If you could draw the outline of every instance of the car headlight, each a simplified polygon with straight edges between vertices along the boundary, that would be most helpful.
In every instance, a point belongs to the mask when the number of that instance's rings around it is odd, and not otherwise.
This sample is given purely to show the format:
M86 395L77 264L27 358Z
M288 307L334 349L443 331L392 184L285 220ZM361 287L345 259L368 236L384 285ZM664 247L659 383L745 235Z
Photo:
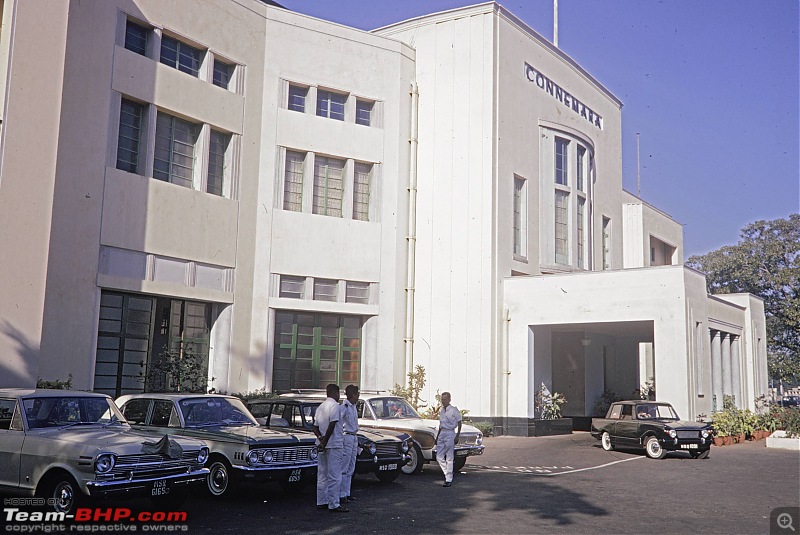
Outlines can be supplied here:
M95 472L102 474L110 472L115 466L115 455L109 453L105 453L98 456L95 461Z
M675 437L676 439L677 433L674 429L665 430L673 440Z
M407 453L408 452L410 448L409 441L407 440L403 441L402 442L401 446L401 450L403 453Z
M701 434L702 438L706 439L709 437L709 433L710 434L708 429L703 429L702 431L701 429Z
M200 449L197 457L197 461L200 465L204 465L208 459L209 455L209 449L204 447Z
M373 442L369 442L366 446L370 454L371 455L375 455L375 454L377 450L376 446Z
M480 446L481 444L482 446L483 439L483 435L481 434L480 433L477 437L476 441L476 445Z
M248 464L257 464L259 461L259 455L257 451L253 450L249 451L246 457Z
M262 459L264 463L269 463L273 461L274 459L274 454L271 450L267 450L263 452L263 454Z
M310 454L309 456L311 460L316 460L318 457L318 451L316 447L315 447L311 449Z

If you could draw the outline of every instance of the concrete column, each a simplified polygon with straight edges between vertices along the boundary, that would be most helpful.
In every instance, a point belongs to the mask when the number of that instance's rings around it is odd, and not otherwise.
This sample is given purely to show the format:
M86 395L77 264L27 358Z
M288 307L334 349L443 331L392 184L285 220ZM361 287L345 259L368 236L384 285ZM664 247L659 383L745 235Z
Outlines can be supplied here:
M721 352L722 374L723 394L728 396L733 395L732 382L731 350L730 343L731 335L727 333L723 333L721 337Z
M742 391L740 360L740 336L731 336L731 347L732 389L733 393L736 397L736 403L737 407L742 408L745 406L744 401L744 397Z
M714 401L713 406L715 410L722 410L722 404L723 389L722 378L721 345L720 332L716 330L710 330L711 341L712 393L714 397Z

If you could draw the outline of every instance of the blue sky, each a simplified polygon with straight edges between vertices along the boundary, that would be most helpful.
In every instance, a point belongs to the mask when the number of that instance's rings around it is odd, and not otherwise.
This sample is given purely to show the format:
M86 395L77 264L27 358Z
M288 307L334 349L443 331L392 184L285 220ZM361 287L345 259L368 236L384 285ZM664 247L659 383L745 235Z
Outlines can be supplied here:
M559 0L559 46L623 101L623 186L632 193L637 192L636 133L640 133L642 199L665 211L684 226L685 258L738 242L740 228L755 220L783 218L800 211L800 35L800 1L788 0ZM480 2L463 0L277 0L291 10L345 25L368 30L421 15ZM553 0L514 1L499 2L550 41L553 36Z

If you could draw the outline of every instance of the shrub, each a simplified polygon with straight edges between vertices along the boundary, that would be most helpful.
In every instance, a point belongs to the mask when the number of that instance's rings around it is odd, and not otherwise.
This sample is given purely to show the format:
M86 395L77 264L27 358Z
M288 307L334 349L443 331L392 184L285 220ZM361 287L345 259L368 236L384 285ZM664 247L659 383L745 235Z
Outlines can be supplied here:
M472 425L478 429L485 436L489 436L493 434L494 423L487 421L479 421L477 422L472 422L471 426Z
M72 388L72 376L70 373L66 381L62 381L57 379L53 380L43 380L42 378L38 378L36 386L37 389L59 389L68 390Z
M623 400L623 398L610 390L605 390L598 398L593 408L593 416L600 417L605 417L612 403Z
M556 392L550 393L546 386L542 383L535 396L535 410L538 411L541 419L549 420L561 418L561 406L567 403L564 396Z

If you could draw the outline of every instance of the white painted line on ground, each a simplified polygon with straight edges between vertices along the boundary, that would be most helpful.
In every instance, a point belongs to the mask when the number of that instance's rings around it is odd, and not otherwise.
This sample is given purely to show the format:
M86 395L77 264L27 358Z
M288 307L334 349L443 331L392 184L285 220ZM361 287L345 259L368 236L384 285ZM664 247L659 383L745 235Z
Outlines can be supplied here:
M552 466L532 466L528 467L522 466L515 467L501 466L493 466L467 465L463 471L470 471L469 469L487 470L497 472L516 474L526 474L546 476L554 476L575 473L607 467L619 463L637 460L646 458L645 457L634 457L615 461L596 466L577 469L574 469L570 466L564 466L560 467ZM554 471L560 468L565 471Z

